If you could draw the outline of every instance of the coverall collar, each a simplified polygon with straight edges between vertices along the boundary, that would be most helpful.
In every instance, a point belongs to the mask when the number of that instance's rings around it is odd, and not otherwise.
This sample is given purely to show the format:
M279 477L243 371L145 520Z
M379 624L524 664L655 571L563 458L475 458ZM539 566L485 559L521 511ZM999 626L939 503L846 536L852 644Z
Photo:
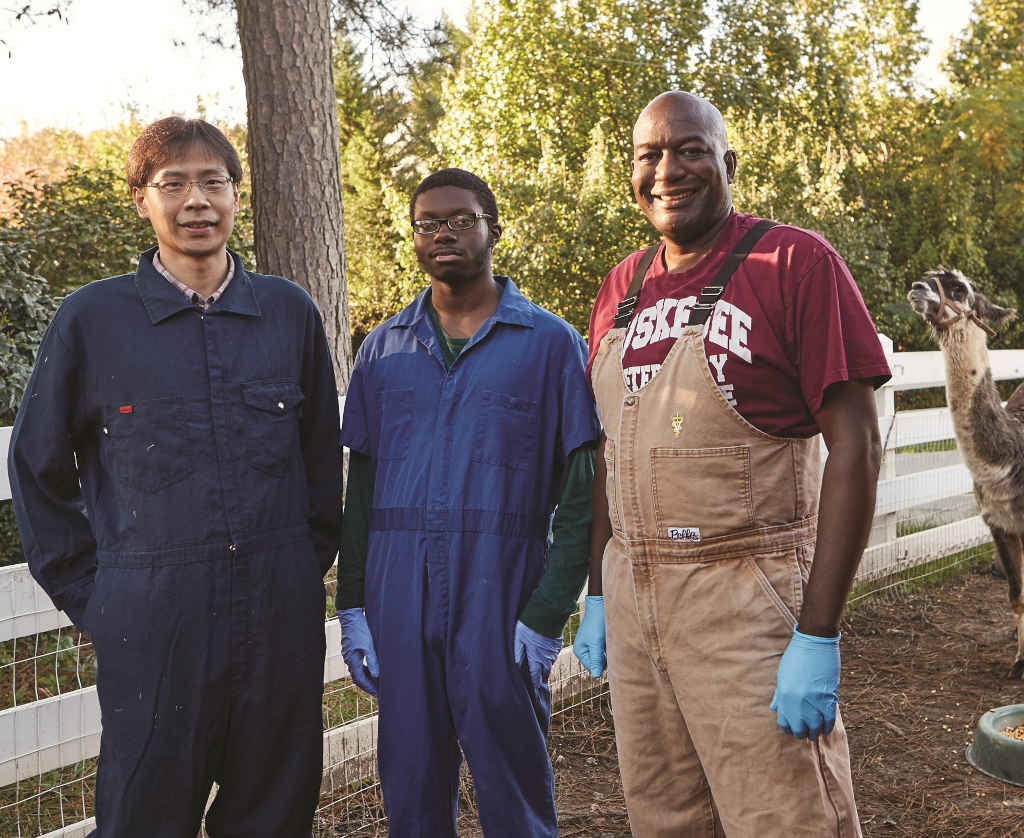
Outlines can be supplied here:
M455 363L465 356L468 350L486 338L498 323L534 329L534 316L531 306L509 277L495 274L495 279L504 287L496 310L480 327L463 349ZM416 338L444 368L444 357L427 308L431 305L432 289L428 287L394 319L391 329L411 329Z
M534 328L534 315L529 302L524 297L510 278L502 275L495 275L495 279L504 287L496 310L485 323L482 332L489 331L489 323L503 323L530 328ZM432 293L429 286L408 306L398 315L392 324L391 328L404 328L413 327L425 320L429 327L428 303Z
M181 311L192 307L178 290L171 285L153 266L153 255L158 251L156 246L141 254L135 277L135 284L150 319L154 325ZM242 265L240 257L229 249L229 254L234 262L235 276L225 290L223 295L210 309L209 314L221 312L248 316L261 317L262 313L257 301L248 275Z

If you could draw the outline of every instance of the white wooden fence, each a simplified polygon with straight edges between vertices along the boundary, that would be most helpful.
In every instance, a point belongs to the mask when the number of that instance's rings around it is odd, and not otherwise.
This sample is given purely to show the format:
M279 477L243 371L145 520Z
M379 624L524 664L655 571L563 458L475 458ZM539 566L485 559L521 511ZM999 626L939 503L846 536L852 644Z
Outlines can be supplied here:
M877 393L879 427L885 448L872 537L857 574L857 582L874 580L988 542L989 534L970 504L971 480L957 453L949 444L934 446L954 437L947 408L895 412L893 392L943 385L944 369L941 352L891 353L891 340L880 338L889 355L894 374L892 381ZM101 723L95 687L85 687L0 711L0 788L35 778L48 771L81 762L98 755ZM70 622L35 583L24 564L0 568L0 644L69 626ZM324 734L325 789L345 789L375 774L376 715L368 714L329 729ZM551 674L555 696L578 694L591 685L566 647ZM325 623L327 654L324 670L325 685L348 677L340 649L340 632L335 619ZM999 350L991 353L993 373L997 380L1024 378L1024 350ZM10 427L0 429L0 501L11 498L6 466ZM81 838L94 826L91 819L49 832L45 838ZM899 526L908 522L918 531L900 537Z

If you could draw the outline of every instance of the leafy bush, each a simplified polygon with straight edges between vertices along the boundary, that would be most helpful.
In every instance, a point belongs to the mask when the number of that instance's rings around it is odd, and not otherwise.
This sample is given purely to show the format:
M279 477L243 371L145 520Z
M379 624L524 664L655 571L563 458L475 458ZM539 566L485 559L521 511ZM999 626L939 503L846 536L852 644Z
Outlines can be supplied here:
M46 328L56 309L58 300L50 294L46 281L30 272L31 249L7 231L0 230L0 371L0 426L10 426L13 422L18 403L30 377L36 350ZM14 521L11 502L0 502L0 565L24 561Z
M6 426L12 424L17 407L32 370L36 350L57 307L58 299L51 294L45 280L30 271L32 252L28 245L9 231L0 229L0 337L0 369L4 370L0 382L0 425Z

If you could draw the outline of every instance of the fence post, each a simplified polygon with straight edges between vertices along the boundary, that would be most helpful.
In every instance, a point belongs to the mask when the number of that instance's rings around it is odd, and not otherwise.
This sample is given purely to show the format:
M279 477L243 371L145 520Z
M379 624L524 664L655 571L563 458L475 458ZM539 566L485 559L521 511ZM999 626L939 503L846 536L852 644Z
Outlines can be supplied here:
M895 391L892 379L875 392L876 409L879 421L879 427L883 448L879 482L890 480L897 476L895 450L898 445L898 430L896 426ZM897 537L898 512L893 512L875 518L870 536L869 546L894 541ZM893 342L889 337L879 333L878 338L887 359L890 369L894 369Z

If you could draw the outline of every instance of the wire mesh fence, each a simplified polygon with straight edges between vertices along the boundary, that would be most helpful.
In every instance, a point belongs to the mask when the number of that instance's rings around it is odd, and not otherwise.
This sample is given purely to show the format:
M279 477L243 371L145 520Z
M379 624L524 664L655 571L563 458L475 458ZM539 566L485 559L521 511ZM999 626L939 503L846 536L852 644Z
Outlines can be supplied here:
M89 639L75 630L20 566L0 569L0 838L82 838L90 832L100 728L99 711L95 695L95 659ZM988 531L978 515L970 477L957 449L951 417L940 396L909 410L895 410L894 390L940 385L943 374L938 353L898 353L894 358L895 381L879 395L879 427L885 448L874 524L850 600L853 607L868 597L896 597L971 566L991 562L992 548ZM385 835L386 826L376 766L376 704L346 678L335 620L326 625L328 651L323 701L324 773L314 832L322 837ZM552 671L553 716L556 720L577 717L581 720L607 696L607 682L592 680L573 658L570 647L579 615L571 619L564 636L566 646ZM471 778L464 765L460 797L460 833L480 834ZM992 352L995 378L1018 378L1024 370L1024 351ZM328 578L328 609L332 614L333 578ZM0 504L8 504L2 478L0 469ZM5 429L0 429L0 455L6 450Z
M95 682L95 658L88 638L70 626L28 636L7 639L0 646L0 712L31 705L92 686ZM39 836L80 822L92 814L96 758L85 758L50 770L40 770L33 776L22 776L26 770L16 773L14 782L0 788L0 836Z
M96 659L88 636L67 625L28 634L15 627L13 618L31 616L18 592L23 586L12 568L6 568L7 584L0 584L0 618L0 630L6 638L0 645L0 737L8 746L0 777L0 838L80 838L93 829L94 797L98 747L98 725L91 734L88 711L75 720L61 702L95 703ZM324 735L324 775L314 823L317 836L369 836L387 834L376 763L376 702L345 677L325 682L322 707ZM606 681L594 681L571 656L570 646L580 614L572 616L564 636L567 645L552 672L553 717L581 711L607 693ZM472 780L464 763L461 782L461 829L479 829ZM51 750L78 746L83 758L71 760ZM335 582L333 569L327 580L328 609L332 611ZM51 616L52 605L33 614L44 621ZM46 707L58 708L57 718L47 718ZM55 728L56 736L49 736L47 728ZM48 770L48 764L64 763Z

